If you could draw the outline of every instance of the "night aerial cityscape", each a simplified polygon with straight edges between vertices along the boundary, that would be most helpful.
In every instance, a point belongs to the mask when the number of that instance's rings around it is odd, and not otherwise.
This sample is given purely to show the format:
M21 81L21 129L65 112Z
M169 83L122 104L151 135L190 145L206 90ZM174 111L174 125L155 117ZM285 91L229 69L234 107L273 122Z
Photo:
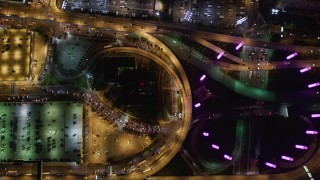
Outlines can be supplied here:
M0 180L67 180L142 179L159 180L163 179L276 180L315 180L320 178L320 55L320 0L0 0Z

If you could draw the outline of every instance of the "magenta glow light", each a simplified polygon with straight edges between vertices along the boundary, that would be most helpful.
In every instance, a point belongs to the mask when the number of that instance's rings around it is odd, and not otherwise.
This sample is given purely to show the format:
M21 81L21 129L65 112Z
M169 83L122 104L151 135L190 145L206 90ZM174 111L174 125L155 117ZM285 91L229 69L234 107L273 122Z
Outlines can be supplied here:
M306 134L318 134L318 131L310 130L308 130L307 129Z
M224 53L225 52L220 52L217 57L217 59L220 59Z
M286 156L281 156L282 159L289 161L293 161L294 159L290 157Z
M206 132L201 133L204 135L202 136L208 137L210 135L208 134L210 133Z
M311 70L311 67L307 67L302 69L301 68L300 73L308 72L307 71Z
M219 146L214 144L212 144L212 148L217 149L219 149Z
M295 148L300 149L307 150L309 148L307 146L299 145L295 145Z
M286 57L287 60L291 59L299 54L296 52Z
M232 160L232 157L225 154L224 153L224 158L228 160Z
M236 50L239 50L244 44L243 40L242 42L241 40L240 44L239 44L236 46Z
M311 114L311 117L314 118L320 118L320 114Z
M308 88L311 88L315 87L320 86L320 82L318 82L314 83L310 84L309 83Z
M198 103L196 104L195 105L196 109L197 108L201 106L201 105L202 104Z
M206 75L202 75L200 79L200 81L203 81L206 77Z
M268 162L266 162L265 165L271 167L272 168L276 168L276 165Z

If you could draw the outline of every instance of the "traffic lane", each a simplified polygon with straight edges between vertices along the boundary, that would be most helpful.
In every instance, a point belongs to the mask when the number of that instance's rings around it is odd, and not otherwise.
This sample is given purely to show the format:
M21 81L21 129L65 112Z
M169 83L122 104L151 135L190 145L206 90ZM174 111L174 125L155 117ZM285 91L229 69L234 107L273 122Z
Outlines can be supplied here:
M289 52L298 52L306 54L320 54L320 48L315 46L298 46L287 44L277 43L264 41L256 40L234 36L209 32L197 31L182 30L181 29L177 31L179 32L170 32L166 31L166 32L161 31L161 33L166 34L172 34L170 35L178 34L182 36L190 35L190 34L196 37L202 38L206 40L223 42L228 43L235 44L239 44L242 40L246 46L250 46L263 48L274 49L285 50ZM153 33L157 33L159 32L155 32Z
M202 39L195 37L191 37L193 40L216 52L216 53L225 52L223 56L230 60L240 64L241 65L230 65L229 68L234 67L236 71L237 70L251 70L255 69L260 70L258 69L265 70L280 69L299 68L303 68L309 66L315 67L319 67L320 65L319 60L303 60L305 61L299 60L286 61L270 62L251 62L247 60L244 60L238 57L232 55L231 53L227 52L220 48L203 39Z
M70 16L75 16L75 14L81 14L79 13L75 13L71 12L65 13L63 11L63 14L68 14L72 13L74 14ZM119 22L119 18L112 18L115 20ZM150 25L150 23L146 24L144 25ZM87 14L83 14L81 16L85 15ZM58 12L61 13L61 11ZM110 19L109 16L108 19ZM126 21L128 20L123 20ZM301 49L300 46L299 48ZM141 23L140 21L139 23ZM293 50L295 50L294 48ZM308 52L307 50L306 52ZM181 26L180 25L180 27L181 27ZM272 45L271 44L271 46L272 46ZM290 49L290 48L289 47L289 49ZM319 51L319 53L320 53L320 52Z
M139 29L139 28L138 27L138 29ZM286 65L286 67L287 67L287 66ZM271 67L271 69L272 69L272 68Z
M176 42L176 47L174 48L175 53L177 53L178 57L185 59L191 58L190 57L190 55L197 57L198 60L203 62L211 66L218 67L225 70L242 71L246 71L248 70L248 66L242 65L232 64L221 61L214 59L200 58L203 56L196 52L197 51L188 52L185 50L191 49L191 48L180 42ZM166 40L164 42L168 43L170 42ZM161 37L158 38L161 39ZM173 43L172 45L174 45Z
M286 44L262 41L249 39L250 38L245 38L221 34L206 32L195 32L195 35L203 38L207 40L210 40L223 42L235 44L239 44L242 40L243 41L245 45L266 48L277 49L289 51L293 52L297 52L309 54L311 53L320 54L320 49L319 47L311 46L305 47L307 46L297 46ZM310 51L313 50L312 52Z
M18 85L17 90L17 95L48 95L47 93L42 90L39 86L33 85L29 85L32 83L25 85Z
M70 14L70 15L69 19L70 17L72 21L75 19L71 18L72 17L83 18L83 14L78 13L70 12L72 13L67 13ZM253 44L252 41L248 42L246 42L246 44L248 43L248 45L257 45L264 46L265 43L263 43ZM234 38L230 39L228 42L230 43L231 41L233 44L235 39ZM59 12L58 14L61 16L67 14L65 13L63 13ZM150 23L144 23L143 22L144 26L150 25ZM242 42L240 41L244 39L241 38L237 40L240 42ZM119 18L115 18L115 21L116 19L119 23ZM80 21L78 22L82 21L79 19L74 21ZM207 37L211 37L206 35L205 35ZM270 46L272 47L273 45L271 44ZM99 17L97 14L96 17ZM128 22L128 20L123 20L126 21ZM102 18L105 19L105 18L106 17ZM290 48L291 47L287 48L290 49ZM301 49L300 46L299 48ZM80 14L80 16L78 15ZM141 23L140 21L139 23ZM306 52L308 52L307 50ZM212 36L212 33L211 34Z
M295 51L303 53L319 53L320 55L320 48L316 47L312 47L298 46L298 47L291 45L286 45L277 43L258 41L231 36L222 38L216 37L213 33L205 32L200 32L200 36L201 35L207 39L215 40L219 40L223 42L234 43L238 43L242 41L244 41L246 45L261 47L265 47L279 49L284 49L290 51ZM54 14L58 14L59 17L64 16L68 16L68 21L74 22L78 21L78 23L82 21L80 20L84 18L82 17L88 15L86 14L77 13L71 12L66 13L59 11L55 12L54 13ZM137 21L136 23L140 24L142 28L144 26L149 26L154 27L150 29L155 29L155 25L154 25L150 23L142 23ZM114 18L112 18L118 22L128 23L130 20L128 19ZM107 18L102 16L96 15L95 14L96 17L104 19L110 19L109 17ZM92 18L87 21L92 22ZM74 17L78 18L80 19L75 20ZM221 35L219 36L227 36L225 35L219 34ZM313 52L310 51L313 50Z

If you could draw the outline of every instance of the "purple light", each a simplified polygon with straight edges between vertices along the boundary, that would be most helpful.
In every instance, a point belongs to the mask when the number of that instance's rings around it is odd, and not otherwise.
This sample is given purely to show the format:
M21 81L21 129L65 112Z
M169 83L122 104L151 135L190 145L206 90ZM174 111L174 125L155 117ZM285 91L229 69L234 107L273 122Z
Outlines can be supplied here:
M212 144L212 148L217 149L219 149L219 146L214 144Z
M201 105L202 104L198 103L196 104L195 105L196 109L197 108L201 106Z
M224 153L224 158L228 160L232 160L232 157L225 154Z
M272 168L276 168L276 165L268 162L267 162L264 164Z
M286 57L287 61L288 60L298 55L298 53L296 52Z
M217 59L220 59L224 53L225 52L220 52L217 57Z
M308 147L301 145L295 145L295 148L300 149L307 150L308 148Z
M320 85L320 82L317 82L315 83L310 84L309 83L308 88L312 88Z
M286 156L281 156L282 159L289 161L293 161L293 158Z
M306 134L318 134L318 131L308 130L307 129Z
M311 67L307 67L302 69L301 68L300 73L308 72L307 71L311 70Z
M207 132L203 132L203 136L208 137L209 135L209 133Z
M237 45L236 50L239 50L244 44L243 40L242 42L241 40L240 44Z
M311 117L314 118L319 118L320 116L320 114L312 114Z
M200 79L200 81L203 81L206 77L206 75L202 75Z

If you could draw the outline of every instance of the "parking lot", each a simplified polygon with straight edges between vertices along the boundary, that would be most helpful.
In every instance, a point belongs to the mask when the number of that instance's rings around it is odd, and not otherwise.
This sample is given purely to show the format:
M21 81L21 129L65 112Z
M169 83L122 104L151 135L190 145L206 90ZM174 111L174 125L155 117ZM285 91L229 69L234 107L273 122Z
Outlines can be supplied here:
M146 0L142 1L138 0L76 0L72 1L68 0L64 0L62 5L62 9L65 9L75 11L86 11L106 14L109 13L113 13L117 15L126 15L136 17L134 16L147 15L154 15L155 0Z
M244 1L222 0L213 1L205 0L176 0L174 6L174 21L178 21L191 24L213 25L220 26L218 25L228 26L233 25L234 27L236 21L241 18L241 15L245 16L245 12Z
M117 123L113 122L115 117L113 117L113 111L110 111L108 116L104 115L99 110L95 111L88 107L88 125L89 127L86 139L87 143L86 144L86 155L85 153L86 162L91 163L107 163L120 161L138 154L150 145L154 141L148 135L144 135L127 131L119 131Z
M71 35L68 36L68 37L64 39L56 40L57 43L56 58L60 68L64 69L66 71L76 71L80 69L85 65L87 56L89 52L95 48L96 48L96 45L90 41L75 37Z
M0 105L0 157L0 161L3 162L11 161L15 159L30 160L42 159L42 160L51 162L60 161L71 161L80 162L80 152L82 141L82 104L79 104L71 102L56 102L36 103L2 102Z
M1 52L0 55L0 63L1 67L0 80L5 81L18 81L25 80L25 78L29 78L30 74L30 46L31 38L30 34L24 29L0 29L0 42L1 40L0 47Z

